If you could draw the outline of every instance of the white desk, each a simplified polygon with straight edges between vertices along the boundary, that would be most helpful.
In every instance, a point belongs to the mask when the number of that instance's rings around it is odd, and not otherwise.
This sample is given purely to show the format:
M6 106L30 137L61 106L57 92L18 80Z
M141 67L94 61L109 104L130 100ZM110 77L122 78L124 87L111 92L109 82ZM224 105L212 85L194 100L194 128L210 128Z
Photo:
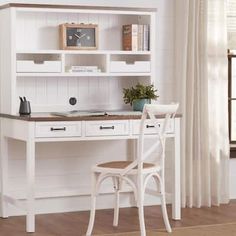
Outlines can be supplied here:
M21 203L16 199L9 195L8 186L8 139L10 138L20 140L26 142L26 166L27 182L26 205L26 215L27 219L26 224L26 232L35 232L35 145L39 142L58 142L94 140L109 140L128 139L133 140L135 144L138 137L137 128L139 124L138 117L130 116L104 117L79 117L67 118L48 116L36 114L29 117L21 117L1 114L1 181L2 189L1 193L2 215L3 218L8 218L7 204L12 204L21 208ZM173 165L172 176L172 218L176 220L181 220L180 189L180 116L177 115L169 128L169 133L167 137L174 138L175 147L175 154L172 161ZM151 136L153 132L152 127L147 126L146 132ZM160 126L162 121L160 116Z

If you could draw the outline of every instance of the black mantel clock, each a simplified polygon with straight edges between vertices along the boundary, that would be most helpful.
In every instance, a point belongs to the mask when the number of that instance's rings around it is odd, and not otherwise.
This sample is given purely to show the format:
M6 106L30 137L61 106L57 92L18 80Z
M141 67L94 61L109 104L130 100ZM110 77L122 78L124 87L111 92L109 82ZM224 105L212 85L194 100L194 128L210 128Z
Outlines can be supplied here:
M60 25L60 45L61 49L66 50L94 50L98 48L98 25L94 24L82 24L66 23Z

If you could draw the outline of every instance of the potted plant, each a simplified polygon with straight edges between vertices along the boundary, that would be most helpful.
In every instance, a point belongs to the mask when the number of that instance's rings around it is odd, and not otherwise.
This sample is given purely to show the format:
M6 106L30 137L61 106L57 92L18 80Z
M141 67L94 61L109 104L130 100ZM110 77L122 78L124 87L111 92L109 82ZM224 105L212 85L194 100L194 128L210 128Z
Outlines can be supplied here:
M157 90L154 87L154 85L143 85L139 83L134 87L128 88L123 88L123 98L125 103L130 105L133 106L133 110L136 111L142 111L143 109L144 104L149 104L151 101L151 99L155 99L154 100L159 96L157 95L156 94Z

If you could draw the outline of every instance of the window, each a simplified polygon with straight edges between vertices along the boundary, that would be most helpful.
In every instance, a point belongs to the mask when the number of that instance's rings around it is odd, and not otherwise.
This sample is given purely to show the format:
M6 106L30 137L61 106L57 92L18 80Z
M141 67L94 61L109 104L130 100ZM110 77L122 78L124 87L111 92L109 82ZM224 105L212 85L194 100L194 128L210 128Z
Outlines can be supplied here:
M229 99L229 129L230 139L231 143L236 143L236 54L233 54L232 50L229 54L228 58L229 72L229 87L228 91Z
M230 156L232 157L236 157L236 1L234 0L228 0L227 2L228 6L227 11L227 23L228 39L229 57L228 55L229 77L229 87L228 91L229 103L229 132L231 145L231 149Z

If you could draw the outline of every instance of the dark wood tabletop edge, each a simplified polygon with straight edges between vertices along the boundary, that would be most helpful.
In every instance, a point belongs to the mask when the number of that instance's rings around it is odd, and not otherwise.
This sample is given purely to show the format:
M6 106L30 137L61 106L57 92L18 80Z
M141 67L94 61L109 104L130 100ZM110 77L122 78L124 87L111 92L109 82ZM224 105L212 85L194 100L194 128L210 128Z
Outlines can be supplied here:
M72 117L52 116L42 116L42 112L38 117L36 113L32 115L24 116L16 115L12 115L8 114L0 113L0 117L4 118L20 120L27 121L47 122L54 121L86 121L105 120L127 120L140 119L141 117L141 115L113 115L95 116L82 116ZM177 119L178 118L182 117L182 114L176 114ZM164 118L164 116L158 116L158 118Z
M79 9L106 10L114 10L137 11L155 12L158 10L155 8L148 8L122 7L113 7L101 6L93 5L95 6L75 5L56 4L41 4L23 3L9 3L1 6L0 5L0 9L4 9L12 7L25 8L47 8L66 9Z

